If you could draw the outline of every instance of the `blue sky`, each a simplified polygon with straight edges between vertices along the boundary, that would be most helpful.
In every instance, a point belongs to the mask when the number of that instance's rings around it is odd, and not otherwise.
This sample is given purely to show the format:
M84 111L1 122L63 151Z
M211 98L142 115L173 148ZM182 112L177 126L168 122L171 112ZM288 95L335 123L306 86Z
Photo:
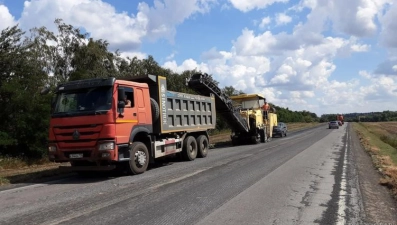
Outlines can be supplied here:
M0 30L18 23L24 31L34 27L45 26L56 31L53 22L55 18L62 18L65 22L84 29L94 37L107 40L112 50L118 49L126 56L136 56L144 58L151 54L162 66L178 72L188 69L197 69L210 74L223 86L232 86L247 93L260 93L265 95L269 102L294 110L309 110L320 115L326 113L344 113L397 110L397 15L397 5L395 0L257 0L153 0L139 1L111 0L33 0L29 1L17 0L0 0Z

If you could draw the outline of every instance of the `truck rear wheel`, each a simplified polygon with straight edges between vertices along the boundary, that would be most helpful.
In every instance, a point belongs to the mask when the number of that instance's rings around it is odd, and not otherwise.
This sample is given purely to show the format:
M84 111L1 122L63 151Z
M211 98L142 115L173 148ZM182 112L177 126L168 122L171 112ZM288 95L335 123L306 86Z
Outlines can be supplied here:
M183 157L185 160L192 161L197 157L197 144L196 139L192 136L187 136L189 137L185 138L183 145L183 152L182 150Z
M260 141L260 134L257 134L253 136L252 135L251 140L252 144L258 144Z
M140 174L146 171L149 163L149 154L146 145L141 142L134 142L130 147L130 159L129 163L131 172L134 174Z
M266 134L264 129L260 129L259 131L260 137L260 141L261 143L265 143L266 141Z
M240 145L240 141L238 139L234 138L233 140L232 138L232 145L235 146Z
M197 156L201 158L205 158L207 155L208 154L209 142L208 138L204 135L200 135L197 139L196 141L198 146L198 149Z

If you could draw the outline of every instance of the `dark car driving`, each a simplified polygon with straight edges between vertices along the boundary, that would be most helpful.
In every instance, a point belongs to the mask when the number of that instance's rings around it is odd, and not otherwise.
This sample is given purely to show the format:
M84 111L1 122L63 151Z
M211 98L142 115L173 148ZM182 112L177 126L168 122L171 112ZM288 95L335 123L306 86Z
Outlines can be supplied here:
M275 125L273 128L273 132L272 136L274 137L277 136L284 137L282 136L287 136L287 125L285 123L281 122L279 122L276 127Z

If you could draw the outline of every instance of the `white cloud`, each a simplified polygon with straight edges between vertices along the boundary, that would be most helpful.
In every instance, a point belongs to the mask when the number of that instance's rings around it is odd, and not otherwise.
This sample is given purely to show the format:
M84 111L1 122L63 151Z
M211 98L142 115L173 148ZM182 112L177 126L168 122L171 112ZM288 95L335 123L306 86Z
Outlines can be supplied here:
M206 64L202 63L200 64L195 61L196 60L191 59L187 59L179 66L178 67L176 60L168 61L162 65L163 67L179 73L181 73L186 70L195 70L207 73L209 72L208 67Z
M132 58L137 57L139 59L145 59L149 56L145 53L139 52L121 52L120 56L124 58L128 58L126 57Z
M143 39L156 40L160 38L165 38L172 42L176 32L175 27L194 14L208 12L215 0L186 0L183 5L177 0L156 0L151 8L147 3L143 2L138 4L138 11L135 15L124 12L117 12L113 6L100 0L37 0L35 1L25 1L22 15L19 21L23 29L29 29L35 27L44 26L54 31L56 29L53 21L57 18L62 18L66 24L72 24L76 27L80 27L87 31L92 36L97 39L109 40L111 49L122 49L126 51L136 51L140 46Z
M267 16L263 17L254 25L262 28L261 32L244 28L239 36L234 38L229 49L220 49L214 47L202 53L200 62L190 58L183 61L175 58L176 51L166 57L166 61L163 66L177 72L194 69L212 74L221 86L231 86L248 93L262 93L272 103L295 110L312 110L318 113L338 113L338 109L344 109L339 113L361 111L377 111L387 101L391 102L397 98L397 41L397 21L397 4L391 4L394 0L334 0L330 1L320 0L301 0L297 5L282 13L278 13L273 20ZM121 56L145 58L147 54L138 51L143 40L156 40L164 38L172 42L178 25L195 15L207 13L216 0L186 0L183 5L177 0L155 0L153 6L141 1L137 8L137 13L118 12L110 4L97 0L37 0L33 1L25 1L25 7L19 21L25 30L39 25L54 29L53 19L62 17L65 22L81 27L86 30L95 38L109 40L112 48L118 48L125 52ZM351 75L355 78L341 80L333 74L338 69L334 59L341 57L349 57L353 54L360 54L371 50L371 45L361 38L375 35L380 32L382 44L389 48L389 58L382 63L372 72L363 70ZM265 8L273 4L289 2L287 0L230 0L221 6L222 10L233 7L243 12ZM305 22L299 21L290 32L276 32L268 27L273 21L277 25L292 23L293 10L303 13L304 7L309 9ZM0 5L0 26L16 22L5 6Z
M8 27L10 27L16 25L16 23L13 16L10 13L7 7L3 5L0 4L0 22L1 20L0 26L0 30L2 30Z
M284 13L278 13L276 16L275 20L277 25L284 25L290 23L292 20L292 18Z
M175 26L180 24L187 19L192 15L196 13L205 13L209 11L212 4L215 4L215 0L184 0L182 5L179 0L168 0L160 1L156 0L153 8L146 3L140 3L138 8L148 19L148 33L149 37L153 40L157 40L158 38L165 37L172 42L176 32Z
M277 43L276 39L270 31L267 31L262 34L258 36L254 36L254 31L246 29L244 29L241 36L238 37L236 41L234 41L234 45L238 54L241 55L257 55L264 54L270 51L273 46Z
M397 19L396 21L397 15L397 5L395 1L394 3L390 8L385 14L385 15L380 18L380 21L382 25L381 38L381 40L384 46L393 48L397 48Z
M358 37L373 36L376 32L378 28L375 21L376 17L384 8L387 3L393 2L393 0L351 0L347 1L343 0L323 1L307 0L303 0L298 5L291 8L291 10L301 11L304 8L310 8L312 11L308 18L310 18L314 24L321 24L321 27L324 28L323 22L331 18L333 28L338 31L349 35L353 35Z
M362 45L358 44L355 44L351 45L351 50L355 52L367 52L369 50L370 46L365 44Z
M251 1L245 0L229 0L230 3L237 9L243 12L247 12L252 10L255 9L262 9L267 7L268 6L278 2L285 3L289 1L287 0L249 0Z
M234 40L230 51L220 51L214 48L205 53L201 64L190 60L189 64L195 64L207 69L222 86L231 86L248 93L262 93L271 102L283 107L288 107L295 110L312 110L320 114L325 113L337 113L342 108L347 110L339 113L352 112L359 109L365 113L369 94L369 90L379 90L386 87L392 90L397 89L394 79L382 79L364 89L360 93L360 79L356 78L345 81L337 81L332 75L337 68L334 61L337 57L346 57L352 54L369 51L371 46L360 42L358 38L352 37L347 38L327 36L323 36L322 32L326 30L326 25L332 17L328 11L331 3L327 2L315 2L306 1L306 5L316 7L309 13L307 22L296 25L290 34L283 32L275 34L270 31L258 33L246 28L242 30L241 35ZM373 74L363 71L359 73L363 79L372 81ZM394 92L383 93L391 97ZM356 31L352 30L349 34L354 35ZM176 69L178 64L173 65ZM188 63L183 61L182 65Z
M263 18L262 19L259 25L260 28L264 28L268 25L270 24L271 20L269 16Z

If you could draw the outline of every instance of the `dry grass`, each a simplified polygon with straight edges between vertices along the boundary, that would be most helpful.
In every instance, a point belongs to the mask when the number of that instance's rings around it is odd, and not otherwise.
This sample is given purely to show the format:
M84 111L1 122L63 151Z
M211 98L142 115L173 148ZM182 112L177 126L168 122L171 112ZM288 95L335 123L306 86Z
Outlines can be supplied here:
M20 158L4 157L0 159L0 185L3 185L13 183L25 182L34 180L59 174L62 173L58 169L60 164L51 162L46 158L35 160L27 160Z
M353 126L359 136L361 143L364 148L371 156L373 160L375 166L379 171L383 175L379 183L388 187L392 192L393 196L397 198L397 150L395 145L397 136L397 122L379 122L377 123L355 123Z

